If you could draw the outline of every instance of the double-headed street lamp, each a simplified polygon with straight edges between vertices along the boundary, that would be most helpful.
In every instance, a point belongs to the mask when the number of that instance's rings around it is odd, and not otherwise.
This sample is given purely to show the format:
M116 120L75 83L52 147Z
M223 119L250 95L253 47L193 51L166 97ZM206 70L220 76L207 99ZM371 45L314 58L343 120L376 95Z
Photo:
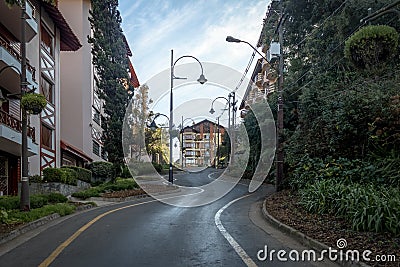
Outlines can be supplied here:
M200 84L204 84L207 80L204 75L203 71L203 67L201 63L196 57L188 55L183 56L179 57L176 61L174 61L173 56L173 50L171 50L171 71L170 80L171 84L170 89L170 118L169 122L170 140L170 149L169 170L169 182L173 184L173 152L172 137L171 132L172 134L173 122L173 94L174 80L177 79L185 79L187 78L176 77L174 74L174 68L176 64L180 59L185 58L192 58L196 60L199 64L201 68L201 74L197 80Z
M276 189L280 191L284 178L284 154L282 142L283 142L283 102L284 104L283 95L283 67L284 63L283 58L282 47L280 44L278 76L279 74L278 91L278 101L277 124L277 141L276 145L277 149L276 168ZM243 43L247 44L265 60L271 65L268 59L263 55L252 45L249 42L238 39L231 36L227 36L226 39L227 42ZM283 32L282 25L280 22L278 27L279 37L279 43L282 44L283 38Z

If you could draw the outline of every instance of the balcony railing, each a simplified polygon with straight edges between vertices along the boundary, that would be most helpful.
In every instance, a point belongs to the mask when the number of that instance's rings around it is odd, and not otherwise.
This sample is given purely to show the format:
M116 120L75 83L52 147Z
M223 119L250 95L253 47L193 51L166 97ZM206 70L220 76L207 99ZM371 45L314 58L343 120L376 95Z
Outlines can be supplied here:
M7 41L7 39L0 35L0 46L1 46L7 50L10 54L20 62L21 62L22 59L20 51L20 44L18 43L14 43L12 44ZM27 69L32 75L32 80L35 81L36 81L35 76L35 68L27 62Z
M3 124L18 132L22 133L22 122L19 120L13 117L7 113L2 110L0 110L0 124ZM28 127L27 134L27 136L31 138L34 143L35 141L35 128L31 127Z

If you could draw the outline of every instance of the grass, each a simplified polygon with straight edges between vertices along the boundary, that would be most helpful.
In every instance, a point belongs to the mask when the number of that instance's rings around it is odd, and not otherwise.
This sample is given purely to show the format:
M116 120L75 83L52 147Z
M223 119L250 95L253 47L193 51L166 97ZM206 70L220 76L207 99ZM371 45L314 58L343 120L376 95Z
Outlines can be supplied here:
M136 189L139 188L137 184L134 180L135 179L129 178L127 179L117 178L115 182L108 182L95 187L90 188L79 192L73 193L72 196L77 198L86 199L92 197L98 197L103 193L120 191Z

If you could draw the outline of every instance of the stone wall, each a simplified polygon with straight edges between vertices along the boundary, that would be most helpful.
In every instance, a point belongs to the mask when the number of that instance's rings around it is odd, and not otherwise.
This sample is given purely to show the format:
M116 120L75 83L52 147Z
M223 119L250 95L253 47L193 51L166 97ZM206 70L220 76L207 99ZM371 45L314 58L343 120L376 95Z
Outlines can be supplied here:
M57 192L63 194L64 196L68 196L75 192L81 191L90 187L90 184L79 180L77 182L77 186L69 185L61 183L54 182L44 183L30 183L30 194L44 194L53 192Z

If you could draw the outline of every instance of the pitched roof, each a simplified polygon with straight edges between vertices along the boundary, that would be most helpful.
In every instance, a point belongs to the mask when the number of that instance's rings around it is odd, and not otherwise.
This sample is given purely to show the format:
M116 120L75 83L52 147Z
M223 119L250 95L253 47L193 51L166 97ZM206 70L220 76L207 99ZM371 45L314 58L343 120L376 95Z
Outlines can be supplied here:
M51 18L59 29L60 31L60 39L61 41L60 46L60 50L63 51L76 51L82 46L79 40L74 33L57 7L51 4L41 1L41 4Z

